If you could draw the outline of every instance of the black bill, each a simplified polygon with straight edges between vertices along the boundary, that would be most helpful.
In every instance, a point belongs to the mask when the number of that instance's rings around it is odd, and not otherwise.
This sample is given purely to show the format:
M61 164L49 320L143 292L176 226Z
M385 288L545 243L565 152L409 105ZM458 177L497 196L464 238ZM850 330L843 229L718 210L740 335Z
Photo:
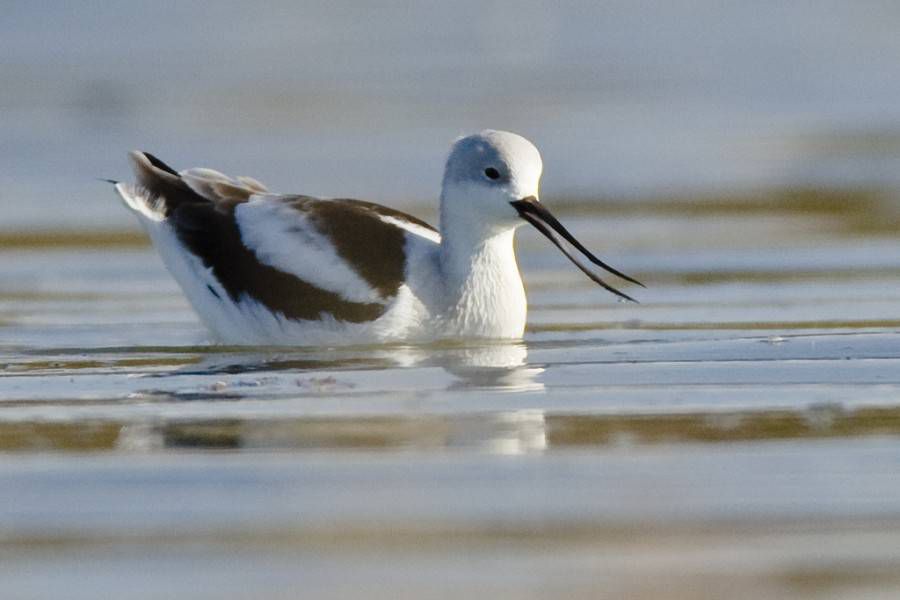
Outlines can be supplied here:
M509 203L518 211L521 217L532 225L550 240L584 273L603 288L620 297L633 302L638 302L634 298L618 290L605 282L568 250L559 239L560 236L567 241L589 259L592 263L625 280L645 288L642 283L610 266L605 263L590 252L533 196Z

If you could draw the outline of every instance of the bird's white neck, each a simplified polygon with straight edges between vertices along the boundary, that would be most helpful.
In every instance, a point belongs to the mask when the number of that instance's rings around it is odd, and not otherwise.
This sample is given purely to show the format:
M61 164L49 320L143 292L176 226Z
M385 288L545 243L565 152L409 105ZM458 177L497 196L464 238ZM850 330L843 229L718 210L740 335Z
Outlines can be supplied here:
M442 236L440 262L445 287L446 325L454 335L466 337L517 338L522 336L525 326L527 307L525 294L513 247L515 227L491 228L478 223L461 223L442 214Z

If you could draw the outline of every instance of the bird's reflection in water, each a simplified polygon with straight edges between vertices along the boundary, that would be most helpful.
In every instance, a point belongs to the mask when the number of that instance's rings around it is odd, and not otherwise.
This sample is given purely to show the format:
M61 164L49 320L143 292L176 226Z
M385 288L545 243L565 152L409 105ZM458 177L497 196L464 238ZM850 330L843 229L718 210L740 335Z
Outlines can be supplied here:
M507 391L540 391L544 389L543 384L536 379L543 372L542 368L531 366L527 363L527 346L522 342L506 343L496 342L462 347L451 349L438 357L437 363L457 379L447 388L453 390L476 388L488 388Z
M124 427L121 443L125 447L264 449L307 449L474 448L491 453L516 454L544 451L548 446L545 413L537 409L504 410L484 402L485 394L541 391L545 388L539 378L544 369L527 364L528 350L524 343L461 343L346 348L282 349L256 348L210 352L197 363L168 372L172 384L162 384L154 401L212 400L207 418L162 422L146 428ZM402 377L408 368L410 377L423 384L416 393L427 399L448 392L445 398L451 411L396 412L396 406L380 397L371 405L360 401L362 381L368 380L367 372L391 371ZM321 411L321 398L334 398L346 395L354 404L341 403L336 414ZM267 412L265 400L294 402L292 415ZM196 393L193 385L186 394L178 376L202 376L204 396ZM221 402L252 398L263 403L255 406L265 414L249 413L246 404L232 409ZM319 377L334 379L335 384L319 388L298 388L297 381ZM224 389L211 389L209 382L221 379ZM245 375L260 385L248 387L240 376ZM374 377L372 389L376 391L384 378ZM313 413L303 415L303 406L314 406ZM386 411L382 414L371 412L375 405ZM347 411L350 406L362 407L362 412ZM462 401L454 409L453 398ZM345 378L351 383L339 385Z
M455 377L447 390L478 390L527 392L542 391L545 385L537 379L545 369L529 365L527 361L527 346L521 342L493 342L456 347L449 347L433 361ZM447 445L453 447L477 447L495 453L511 455L545 451L547 447L547 436L544 410L532 409L490 413L460 419L447 438Z
M277 419L237 418L212 418L200 420L173 420L149 423L124 423L115 442L115 449L131 451L153 451L167 449L247 450L252 451L277 450L309 451L322 450L338 450L377 451L404 450L433 451L437 449L470 449L495 454L513 455L544 452L548 447L547 423L543 410L520 410L458 415L424 414L375 417L365 415L295 416Z
M535 409L526 409L480 415L476 418L469 418L458 424L447 439L447 447L477 448L496 454L513 455L542 452L548 448L548 441L544 410Z
M225 349L204 355L197 363L152 376L163 377L174 375L202 375L281 374L292 371L308 373L316 371L373 370L433 367L440 367L452 376L444 389L451 390L486 388L505 391L539 391L545 388L537 379L544 369L527 364L527 346L522 342L489 342L457 343L444 342L414 345L389 345L328 348L267 348Z

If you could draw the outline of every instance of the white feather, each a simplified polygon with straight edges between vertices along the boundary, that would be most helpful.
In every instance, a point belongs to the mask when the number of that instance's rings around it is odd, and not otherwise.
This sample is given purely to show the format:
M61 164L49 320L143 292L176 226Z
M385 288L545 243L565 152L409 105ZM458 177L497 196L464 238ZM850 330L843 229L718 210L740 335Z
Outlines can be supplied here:
M379 215L380 220L386 223L394 225L416 235L427 239L436 243L440 243L441 239L440 233L431 229L406 220L387 215Z
M139 186L123 183L116 183L115 188L118 193L127 206L140 215L149 220L154 222L158 222L164 220L164 215L162 211L162 207L158 200L150 197L144 189Z
M319 231L307 215L271 197L258 197L235 208L235 216L244 244L253 251L261 262L298 278L318 288L340 294L346 301L367 303L383 301L379 294L340 257L330 239Z

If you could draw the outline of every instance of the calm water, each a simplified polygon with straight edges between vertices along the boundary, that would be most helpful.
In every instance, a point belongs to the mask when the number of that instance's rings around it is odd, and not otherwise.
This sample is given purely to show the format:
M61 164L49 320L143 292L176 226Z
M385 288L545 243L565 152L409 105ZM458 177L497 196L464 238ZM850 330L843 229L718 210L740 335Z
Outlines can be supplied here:
M743 598L847 599L900 597L900 80L900 13L895 2L735 3L681 1L392 3L368 11L361 3L235 2L23 2L5 1L0 22L0 597L7 598L440 598ZM212 347L178 290L101 177L126 177L125 151L144 147L181 168L200 164L258 177L280 191L358 197L400 206L432 221L442 160L454 136L485 127L510 128L535 140L546 160L542 196L581 239L614 265L648 283L637 305L619 303L584 278L537 233L523 230L518 242L531 305L528 334L521 343L293 349Z
M213 348L157 258L137 237L94 238L94 250L75 240L10 237L0 255L0 315L3 337L0 382L0 581L7 597L96 597L98 589L140 598L168 596L249 598L310 596L441 597L451 590L476 596L694 598L889 598L900 591L900 241L876 233L885 217L877 210L848 224L848 214L824 201L804 213L777 208L778 198L762 198L737 209L660 204L651 211L571 208L562 215L591 246L649 284L640 306L618 303L586 281L536 233L523 230L519 245L531 302L530 331L522 343L301 349ZM734 243L734 230L754 244Z

